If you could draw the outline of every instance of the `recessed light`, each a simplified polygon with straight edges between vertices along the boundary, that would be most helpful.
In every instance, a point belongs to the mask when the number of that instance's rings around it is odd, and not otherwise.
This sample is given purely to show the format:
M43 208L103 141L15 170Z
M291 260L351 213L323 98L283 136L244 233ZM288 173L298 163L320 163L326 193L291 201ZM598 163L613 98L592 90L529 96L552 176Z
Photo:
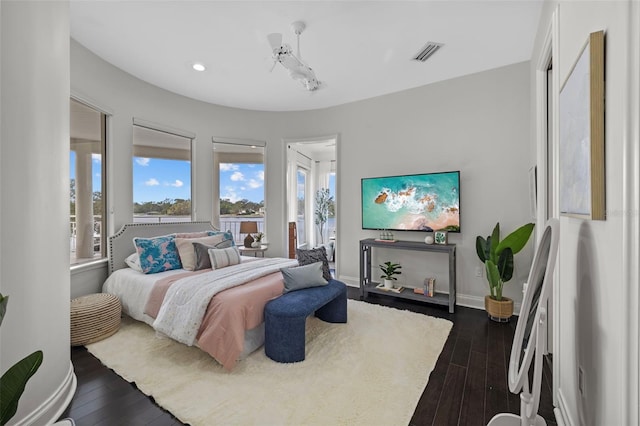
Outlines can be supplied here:
M201 72L206 70L206 68L203 64L199 63L194 63L192 66L193 69Z

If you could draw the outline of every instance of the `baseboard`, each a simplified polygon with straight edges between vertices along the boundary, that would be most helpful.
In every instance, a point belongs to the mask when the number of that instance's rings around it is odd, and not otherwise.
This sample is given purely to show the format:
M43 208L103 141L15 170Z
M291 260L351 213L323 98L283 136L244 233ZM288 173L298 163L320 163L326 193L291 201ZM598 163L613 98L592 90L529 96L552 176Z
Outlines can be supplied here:
M475 309L484 310L484 296L475 296L471 295L457 294L456 299L456 306L462 306L471 308ZM338 279L346 284L350 287L359 287L359 277L353 277L340 275ZM514 306L514 313L518 313L520 311L521 303L515 301Z
M558 389L558 393L557 397L558 403L558 407L554 407L554 412L556 420L559 426L573 426L576 424L573 420L569 411L564 397L561 389Z
M15 424L16 426L37 425L51 424L56 422L69 405L75 393L77 386L77 382L72 363L69 361L69 368L67 375L63 381L53 394L37 408L24 418Z

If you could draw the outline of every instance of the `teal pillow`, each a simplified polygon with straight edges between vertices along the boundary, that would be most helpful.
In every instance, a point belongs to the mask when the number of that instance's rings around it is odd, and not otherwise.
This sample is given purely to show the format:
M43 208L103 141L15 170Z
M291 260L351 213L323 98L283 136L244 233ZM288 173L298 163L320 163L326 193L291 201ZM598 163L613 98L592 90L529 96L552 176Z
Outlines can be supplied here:
M307 265L280 269L284 279L284 288L283 293L313 287L327 285L328 281L323 276L323 262L317 262Z
M160 236L152 238L139 238L137 237L133 239L136 250L139 256L140 264L143 273L148 274L156 273L176 269L182 268L175 241L175 234Z

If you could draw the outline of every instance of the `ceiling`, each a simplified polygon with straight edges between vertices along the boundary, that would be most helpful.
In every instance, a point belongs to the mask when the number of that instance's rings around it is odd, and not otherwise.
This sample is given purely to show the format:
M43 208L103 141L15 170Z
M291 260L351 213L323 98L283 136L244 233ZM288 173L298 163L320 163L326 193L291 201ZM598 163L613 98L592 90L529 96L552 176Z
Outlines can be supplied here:
M288 111L324 108L395 92L481 71L529 60L542 6L542 0L400 1L148 1L89 1L71 0L71 37L108 62L145 81L181 95L215 104L246 109L270 111ZM296 49L296 40L290 24L297 20L305 21L306 29L300 38L301 56L314 70L322 85L321 89L311 93L289 77L286 70L279 64L270 72L273 63L266 35L275 32L283 33L283 40ZM443 47L424 63L411 60L429 42L444 43ZM203 63L207 68L203 73L192 70L193 62Z

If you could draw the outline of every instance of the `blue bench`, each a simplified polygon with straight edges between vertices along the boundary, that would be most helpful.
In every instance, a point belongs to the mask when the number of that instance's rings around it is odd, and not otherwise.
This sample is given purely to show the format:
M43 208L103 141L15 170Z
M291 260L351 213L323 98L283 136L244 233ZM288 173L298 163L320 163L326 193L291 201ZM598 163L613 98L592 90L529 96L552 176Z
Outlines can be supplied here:
M326 286L315 287L292 291L268 302L265 307L265 352L268 357L277 362L288 363L303 361L305 357L305 326L306 318L314 313L316 317L326 322L335 323L347 323L347 293L346 286L343 282L331 279Z

